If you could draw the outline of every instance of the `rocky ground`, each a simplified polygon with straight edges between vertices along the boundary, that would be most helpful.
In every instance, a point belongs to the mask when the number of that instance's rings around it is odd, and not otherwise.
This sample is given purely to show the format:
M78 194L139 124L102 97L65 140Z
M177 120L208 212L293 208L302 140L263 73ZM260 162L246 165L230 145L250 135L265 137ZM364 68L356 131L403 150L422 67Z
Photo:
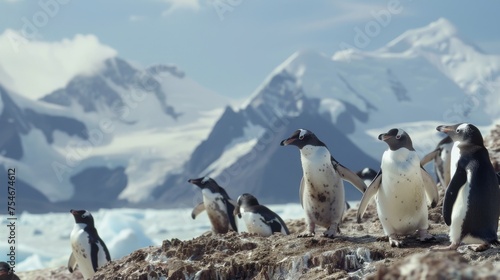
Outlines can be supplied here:
M490 134L485 137L485 146L487 147L490 154L490 158L495 169L498 173L500 170L500 126L498 123L493 130L490 133Z
M404 248L392 248L384 235L373 202L367 211L361 224L356 223L356 209L350 209L341 227L342 235L334 239L329 239L318 236L313 238L296 238L297 234L306 228L303 219L287 221L292 234L288 236L277 234L267 238L260 237L246 233L231 233L224 235L215 235L209 232L190 241L181 241L177 239L165 240L161 247L150 247L141 249L119 260L113 261L99 270L94 279L263 279L392 279L401 277L420 278L432 277L446 279L460 278L465 279L496 279L500 274L500 248L491 248L484 252L476 253L464 246L459 247L458 252L435 252L428 249L434 245L448 245L448 228L442 221L440 205L429 212L430 232L436 237L435 241L423 243L410 236L406 238ZM23 279L81 279L81 275L71 275L64 267L58 269L18 274Z

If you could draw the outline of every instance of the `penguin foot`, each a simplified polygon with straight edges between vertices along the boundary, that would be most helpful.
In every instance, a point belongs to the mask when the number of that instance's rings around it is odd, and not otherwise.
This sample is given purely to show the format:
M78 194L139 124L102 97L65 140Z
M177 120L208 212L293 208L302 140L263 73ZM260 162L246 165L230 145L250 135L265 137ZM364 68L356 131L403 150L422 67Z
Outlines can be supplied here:
M400 248L403 247L404 243L402 240L399 240L394 237L389 237L389 242L391 246L392 247L396 247Z
M486 243L481 244L469 245L467 248L476 252L482 252L490 248L490 244Z
M314 237L315 233L314 231L305 231L301 233L296 237L301 238L310 237Z
M436 240L436 239L433 235L429 234L427 230L425 229L420 229L422 230L417 230L418 235L421 242L426 242Z
M323 233L323 237L330 238L334 238L338 235L336 231L334 232L326 231Z
M340 232L339 228L337 224L333 224L323 233L323 237L332 238L336 237Z
M456 250L458 248L459 244L457 244L453 243L448 246L434 246L430 247L431 250L436 251L443 251Z

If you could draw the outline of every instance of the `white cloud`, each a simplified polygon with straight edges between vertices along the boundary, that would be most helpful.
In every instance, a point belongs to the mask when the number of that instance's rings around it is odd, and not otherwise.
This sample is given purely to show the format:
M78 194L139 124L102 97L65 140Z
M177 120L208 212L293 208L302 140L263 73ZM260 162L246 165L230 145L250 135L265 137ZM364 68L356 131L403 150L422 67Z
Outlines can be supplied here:
M181 9L187 9L196 11L200 9L200 5L199 0L160 0L168 5L168 9L164 11L163 10L162 16L167 16L171 14L175 11Z
M310 31L327 29L336 27L345 24L363 21L373 20L374 18L373 14L385 13L384 12L394 8L392 5L389 9L388 4L372 3L366 3L347 1L335 1L333 8L338 11L331 17L315 20L301 27L305 31ZM405 11L404 7L401 3L398 7L402 12L396 14L399 15L403 14L408 15L408 11ZM391 13L391 17L395 16L397 15Z
M99 69L105 59L116 56L117 52L111 47L101 44L95 35L76 35L71 39L65 39L61 41L51 42L31 40L27 40L18 33L12 30L6 30L0 37L0 79L1 84L18 93L34 99L46 95L52 91L65 86L69 80L79 74L89 74Z

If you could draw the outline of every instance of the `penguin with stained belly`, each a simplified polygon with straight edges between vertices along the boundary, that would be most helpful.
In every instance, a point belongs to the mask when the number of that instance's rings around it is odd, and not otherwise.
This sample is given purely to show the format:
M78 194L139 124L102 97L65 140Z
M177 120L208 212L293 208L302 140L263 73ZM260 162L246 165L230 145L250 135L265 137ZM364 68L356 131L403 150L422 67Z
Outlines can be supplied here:
M194 220L202 211L206 210L208 216L212 226L212 230L214 233L223 234L228 232L229 230L238 231L234 215L234 210L237 205L229 196L225 190L225 189L218 185L216 181L208 176L195 179L189 179L188 182L197 186L202 190L203 197L203 201L194 208L191 215Z
M300 185L300 198L301 204L306 213L306 217L307 229L297 237L311 237L315 235L315 230L316 224L328 228L322 235L331 238L338 236L341 220L346 208L343 179L349 181L362 193L366 190L366 186L362 179L353 172L335 160L324 143L318 139L314 133L308 130L300 129L293 133L290 137L281 142L281 146L293 145L298 147L300 151L303 175Z

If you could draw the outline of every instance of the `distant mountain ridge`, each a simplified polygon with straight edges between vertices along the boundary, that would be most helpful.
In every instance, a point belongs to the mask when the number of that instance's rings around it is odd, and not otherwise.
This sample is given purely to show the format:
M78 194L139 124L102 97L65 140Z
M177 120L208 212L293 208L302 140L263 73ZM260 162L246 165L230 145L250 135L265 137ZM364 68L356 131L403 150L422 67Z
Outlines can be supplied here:
M298 202L298 187L302 173L299 152L291 147L279 147L280 141L299 128L306 128L317 134L338 161L353 171L368 167L378 170L381 155L387 146L375 137L393 127L403 128L410 134L417 152L422 155L435 147L441 136L435 130L436 126L444 123L471 122L486 130L500 120L500 91L496 90L500 80L500 56L486 54L462 38L454 26L444 18L423 27L407 31L377 51L344 50L329 56L310 50L296 52L273 70L257 89L239 106L230 105L230 100L202 87L175 66L161 65L139 68L118 57L107 59L98 73L75 76L65 87L49 93L38 101L29 100L0 87L1 107L0 120L5 132L0 140L0 163L5 170L10 166L19 166L25 196L38 203L24 203L25 210L36 212L58 211L75 204L91 209L106 207L192 207L201 199L199 191L187 183L187 179L200 176L210 176L217 180L233 198L244 192L252 193L264 204ZM346 189L347 200L357 200L362 195L349 185Z
M32 212L63 211L77 207L92 209L130 205L129 200L142 199L133 192L129 194L131 188L139 189L156 186L165 175L157 170L176 169L173 156L184 155L189 147L200 141L209 128L202 124L218 116L217 112L228 100L198 85L175 66L157 65L140 70L122 59L116 57L105 60L103 69L91 75L79 75L70 80L66 87L55 91L36 101L25 98L0 86L0 122L4 132L0 138L0 164L3 169L17 167L19 174L19 209ZM189 141L183 141L184 147L169 153L158 153L153 151L166 149L160 139L169 139L180 133L185 133L187 128ZM184 99L193 100L192 96L196 96L205 103L197 105L185 103ZM153 174L147 182L138 176ZM142 185L133 186L137 181Z
M300 160L297 151L278 147L278 142L300 127L312 130L329 146L332 153L342 164L355 171L368 167L378 170L380 157L387 146L375 137L395 126L408 130L418 152L422 155L434 147L440 137L434 129L438 124L468 121L484 126L490 125L500 116L493 110L481 110L492 107L488 100L499 97L497 92L485 92L483 88L472 89L461 80L483 79L474 68L467 72L456 71L455 67L464 68L475 66L480 70L486 56L490 68L500 69L500 57L487 55L462 40L451 23L444 19L439 19L428 26L408 31L392 41L385 47L373 52L363 52L356 50L343 51L330 57L313 51L302 51L295 53L273 71L246 102L236 109L228 108L216 124L208 138L195 149L181 173L171 176L154 194L170 205L175 202L183 206L192 202L193 191L185 181L188 177L209 175L227 185L228 192L236 196L243 192L252 192L265 203L299 202L297 194L301 175ZM346 198L352 200L360 199L360 194L351 188L346 188ZM462 52L473 61L460 59ZM499 80L500 75L492 75L489 80ZM471 104L471 97L477 103Z

